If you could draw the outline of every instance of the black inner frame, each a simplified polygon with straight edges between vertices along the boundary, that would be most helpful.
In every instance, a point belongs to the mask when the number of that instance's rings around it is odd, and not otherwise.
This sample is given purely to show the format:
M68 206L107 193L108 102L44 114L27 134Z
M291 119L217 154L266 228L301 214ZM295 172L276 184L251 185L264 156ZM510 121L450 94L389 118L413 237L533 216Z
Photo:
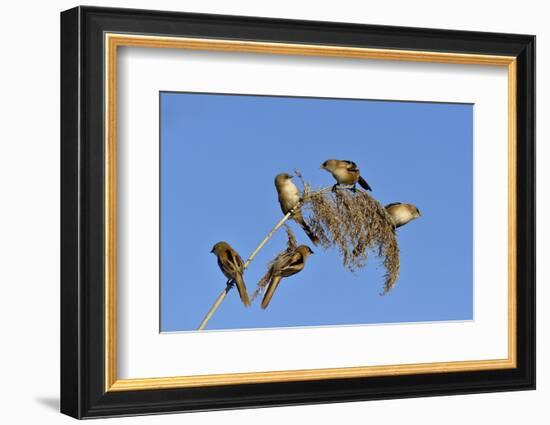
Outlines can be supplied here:
M282 405L288 405L518 390L535 388L535 55L535 37L527 35L487 33L319 22L107 8L79 7L61 13L61 344L61 412L79 418ZM326 45L517 56L517 365L515 369L323 380L172 389L111 392L104 392L104 146L104 43L104 32L109 32Z

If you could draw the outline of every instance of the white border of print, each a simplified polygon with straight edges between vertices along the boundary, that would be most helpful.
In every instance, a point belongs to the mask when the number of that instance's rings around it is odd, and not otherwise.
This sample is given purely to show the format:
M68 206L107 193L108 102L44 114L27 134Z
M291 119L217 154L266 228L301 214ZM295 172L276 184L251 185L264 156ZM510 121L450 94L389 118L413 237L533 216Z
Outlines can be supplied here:
M507 214L494 215L494 211L507 211L507 118L507 71L505 67L291 56L122 47L118 54L118 218L117 377L121 379L289 370L477 360L506 359L508 354L508 260L507 255L508 237ZM474 103L474 258L483 258L483 262L474 262L474 320L466 322L401 323L390 325L367 325L190 333L159 333L159 217L158 213L159 185L158 129L159 91L185 91L423 101ZM485 164L491 164L491 173L483 171Z

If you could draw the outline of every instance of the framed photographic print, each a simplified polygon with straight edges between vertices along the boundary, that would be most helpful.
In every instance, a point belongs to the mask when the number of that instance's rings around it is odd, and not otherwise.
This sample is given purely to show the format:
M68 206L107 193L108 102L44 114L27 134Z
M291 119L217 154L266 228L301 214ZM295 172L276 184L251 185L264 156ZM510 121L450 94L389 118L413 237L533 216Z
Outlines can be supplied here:
M61 13L61 159L62 165L61 412L79 418L529 389L535 388L535 329L534 36L86 7L78 7Z

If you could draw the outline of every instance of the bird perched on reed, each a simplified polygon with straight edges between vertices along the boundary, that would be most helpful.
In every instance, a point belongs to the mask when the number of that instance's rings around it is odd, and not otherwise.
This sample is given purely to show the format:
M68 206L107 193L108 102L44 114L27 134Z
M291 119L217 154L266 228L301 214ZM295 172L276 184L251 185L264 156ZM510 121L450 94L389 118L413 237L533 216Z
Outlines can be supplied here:
M267 289L261 303L261 308L266 310L282 278L289 277L296 274L304 269L305 264L308 258L314 252L306 245L301 245L289 251L288 250L278 255L262 280L267 281Z
M300 225L313 244L317 245L319 241L317 237L305 221L300 207L296 207L301 201L300 191L292 181L292 176L287 173L280 173L275 178L275 186L278 194L278 198L283 214L286 214L295 208L291 218Z
M218 265L222 272L228 280L228 284L235 284L236 286L241 300L246 307L250 306L250 300L248 295L243 277L244 267L243 261L238 253L227 243L223 241L220 241L213 246L211 253L214 253L217 257Z
M421 216L419 209L413 204L396 202L397 203L391 203L385 206L386 210L392 219L395 228L400 227Z
M355 186L357 183L367 191L373 191L366 181L360 174L360 170L355 162L347 160L328 159L321 166L321 168L331 173L337 182L333 187L333 191L336 189L337 185L343 185L352 186L351 188L355 193Z

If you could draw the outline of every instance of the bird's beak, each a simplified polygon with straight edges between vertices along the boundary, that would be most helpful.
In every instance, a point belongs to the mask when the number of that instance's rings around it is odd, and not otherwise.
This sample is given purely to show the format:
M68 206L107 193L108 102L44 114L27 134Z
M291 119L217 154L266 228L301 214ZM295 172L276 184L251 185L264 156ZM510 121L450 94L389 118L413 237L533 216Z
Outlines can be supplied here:
M314 251L310 250L310 254L314 254Z
M210 253L214 253L214 249L212 248L210 252Z

